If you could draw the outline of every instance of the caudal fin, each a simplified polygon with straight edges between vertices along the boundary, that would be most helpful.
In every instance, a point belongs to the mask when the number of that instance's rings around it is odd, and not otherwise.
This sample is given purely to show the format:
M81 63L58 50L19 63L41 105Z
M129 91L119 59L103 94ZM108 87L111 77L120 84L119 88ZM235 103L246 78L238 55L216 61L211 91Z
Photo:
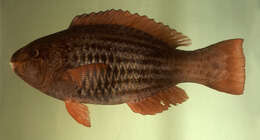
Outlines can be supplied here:
M192 82L202 84L214 89L236 95L243 94L245 77L245 59L242 47L243 39L233 39L224 41L211 45L208 47L193 51L188 51L176 50L175 56L173 63L174 78L178 83L187 82Z
M238 95L243 94L244 89L245 75L245 58L244 56L242 47L243 41L242 39L231 39L233 40L228 40L217 43L208 47L208 49L209 53L213 53L217 55L219 57L215 57L215 61L220 61L217 63L222 63L224 67L224 68L221 69L222 71L220 75L218 75L217 80L210 83L208 83L208 86L214 89L225 92Z

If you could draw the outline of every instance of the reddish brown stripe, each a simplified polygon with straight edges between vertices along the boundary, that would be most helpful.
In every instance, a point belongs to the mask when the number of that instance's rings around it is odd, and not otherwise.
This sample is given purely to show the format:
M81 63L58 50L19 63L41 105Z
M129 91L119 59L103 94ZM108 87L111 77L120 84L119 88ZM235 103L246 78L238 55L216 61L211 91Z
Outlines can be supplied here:
M99 34L114 35L118 36L117 38L123 37L132 38L140 40L144 40L145 41L153 43L151 44L156 44L164 46L166 44L164 43L158 39L144 32L133 28L120 25L87 25L89 26L74 27L69 30L73 30L75 32L82 32L92 34Z

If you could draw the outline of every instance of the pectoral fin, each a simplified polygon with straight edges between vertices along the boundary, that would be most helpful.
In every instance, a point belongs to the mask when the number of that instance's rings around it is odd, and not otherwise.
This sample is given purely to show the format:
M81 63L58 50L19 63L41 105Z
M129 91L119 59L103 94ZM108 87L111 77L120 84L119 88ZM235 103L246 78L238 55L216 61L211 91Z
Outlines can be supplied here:
M90 125L91 127L89 114L88 107L80 103L71 101L72 100L66 100L65 102L66 108L70 115L79 123L85 126L90 127Z
M94 64L89 64L80 66L75 68L69 69L63 74L63 79L67 80L71 80L73 83L77 84L78 87L80 87L84 86L82 82L83 82L86 77L89 76L98 75L105 72L107 65L105 64L100 63L96 63Z

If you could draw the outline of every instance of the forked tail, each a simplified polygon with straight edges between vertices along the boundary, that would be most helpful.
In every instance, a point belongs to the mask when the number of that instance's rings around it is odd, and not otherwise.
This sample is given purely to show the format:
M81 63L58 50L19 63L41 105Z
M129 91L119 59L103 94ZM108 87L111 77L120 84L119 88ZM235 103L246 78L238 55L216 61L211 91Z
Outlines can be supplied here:
M243 52L242 46L243 40L241 39L231 39L233 40L228 40L217 43L205 48L193 51L177 51L174 60L173 64L174 74L174 78L178 83L183 82L193 82L202 84L214 89L236 95L243 94L245 78L245 58Z

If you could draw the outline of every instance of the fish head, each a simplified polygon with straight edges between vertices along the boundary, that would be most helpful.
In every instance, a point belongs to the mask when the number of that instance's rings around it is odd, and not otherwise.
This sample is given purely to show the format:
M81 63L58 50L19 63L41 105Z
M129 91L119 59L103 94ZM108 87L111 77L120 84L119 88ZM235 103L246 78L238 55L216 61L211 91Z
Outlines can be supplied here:
M10 62L10 64L14 72L19 76L26 82L32 86L37 88L38 87L41 85L44 80L44 79L46 72L46 65L44 61L43 53L44 51L37 45L32 44L28 44L28 45L16 51L12 56Z

